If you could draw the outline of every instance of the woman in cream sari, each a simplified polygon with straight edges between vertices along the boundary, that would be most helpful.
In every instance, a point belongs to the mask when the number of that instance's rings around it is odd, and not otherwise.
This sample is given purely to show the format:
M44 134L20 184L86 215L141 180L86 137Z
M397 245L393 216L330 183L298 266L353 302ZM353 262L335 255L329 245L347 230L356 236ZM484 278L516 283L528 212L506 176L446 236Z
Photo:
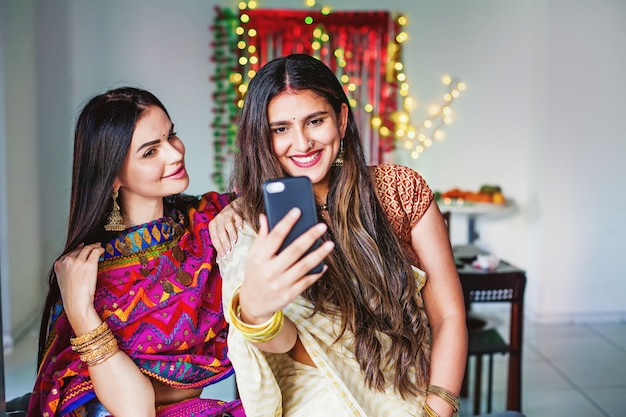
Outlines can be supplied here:
M396 165L366 166L363 150L352 111L341 85L331 70L318 60L306 55L292 55L266 63L250 83L238 129L234 187L240 193L237 209L245 221L234 244L218 237L230 226L228 216L219 217L211 225L222 275L225 316L230 325L228 340L230 358L235 368L239 392L248 416L449 416L458 411L458 396L465 367L467 335L461 287L454 264L446 228L429 187L416 171ZM279 254L278 248L300 214L294 209L269 233L263 210L261 186L265 180L287 176L307 176L313 184L320 222ZM301 257L318 237L324 242L316 251ZM322 259L326 265L322 273L306 275Z

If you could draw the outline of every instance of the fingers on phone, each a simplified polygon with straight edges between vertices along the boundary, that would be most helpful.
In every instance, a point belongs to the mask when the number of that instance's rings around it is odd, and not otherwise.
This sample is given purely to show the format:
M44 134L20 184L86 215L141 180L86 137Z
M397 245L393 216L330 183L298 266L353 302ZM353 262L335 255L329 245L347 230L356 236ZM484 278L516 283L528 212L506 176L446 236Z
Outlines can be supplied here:
M263 236L267 234L268 238L267 244L268 244L267 248L275 253L280 247L291 230L294 226L301 215L301 211L297 208L292 208L269 232L269 226L267 218L265 215L260 215L260 221L259 236Z

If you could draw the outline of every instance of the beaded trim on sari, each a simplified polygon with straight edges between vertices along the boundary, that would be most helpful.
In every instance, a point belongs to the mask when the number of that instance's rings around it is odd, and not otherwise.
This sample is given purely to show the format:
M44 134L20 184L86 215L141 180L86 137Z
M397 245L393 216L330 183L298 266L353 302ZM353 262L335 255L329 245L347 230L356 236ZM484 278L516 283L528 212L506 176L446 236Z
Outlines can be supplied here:
M126 230L104 245L106 251L99 262L97 288L94 302L96 309L118 340L120 349L130 356L143 373L172 387L183 389L201 388L228 377L233 371L226 350L227 325L224 319L221 303L222 280L215 262L215 252L208 232L208 222L229 202L226 194L206 193L197 208L188 212L189 226L177 236L176 229L185 226L178 212L171 215L179 221L175 223L166 217ZM69 339L73 334L65 314L61 313L52 325L48 346L36 383L35 390L29 409L33 408L33 415L79 415L85 404L96 397L86 368L69 346Z
M104 247L105 251L100 260L102 261L131 254L127 252L138 252L152 249L156 251L156 246L172 240L174 236L174 225L168 220L180 217L180 213L175 210L170 217L164 217L143 225L138 226L128 229L110 242L107 242ZM184 220L179 220L178 225L184 228Z

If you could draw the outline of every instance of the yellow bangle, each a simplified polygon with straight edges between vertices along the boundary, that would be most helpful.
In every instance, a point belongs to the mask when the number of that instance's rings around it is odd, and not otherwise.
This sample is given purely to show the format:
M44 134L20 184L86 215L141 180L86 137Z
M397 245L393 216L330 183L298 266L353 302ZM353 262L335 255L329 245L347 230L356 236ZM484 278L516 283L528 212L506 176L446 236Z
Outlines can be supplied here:
M284 322L284 316L281 310L276 311L270 319L263 323L255 325L248 324L242 321L240 316L239 295L240 285L235 288L232 296L232 300L229 306L229 314L231 318L231 323L242 335L247 340L254 343L261 343L270 341L278 335L282 329Z
M460 401L458 397L454 395L449 391L441 387L433 385L428 385L427 389L427 393L432 394L442 399L448 403L452 408L455 413L460 410Z
M431 408L429 404L425 402L424 405L423 410L422 417L439 417L439 415Z

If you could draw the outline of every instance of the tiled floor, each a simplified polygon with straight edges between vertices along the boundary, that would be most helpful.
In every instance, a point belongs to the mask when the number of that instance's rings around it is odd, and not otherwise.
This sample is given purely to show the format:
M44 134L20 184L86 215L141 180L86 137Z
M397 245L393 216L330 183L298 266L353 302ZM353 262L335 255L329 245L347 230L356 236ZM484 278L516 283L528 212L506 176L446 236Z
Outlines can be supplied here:
M523 361L523 412L528 417L626 417L626 323L617 324L541 325L526 321L525 327ZM5 354L6 390L8 400L31 389L35 375L36 337L33 332L19 342L15 348ZM495 359L494 392L493 411L505 410L506 356L498 355ZM230 378L207 390L203 396L228 400L233 398L233 382ZM462 416L471 416L469 400L462 400Z

